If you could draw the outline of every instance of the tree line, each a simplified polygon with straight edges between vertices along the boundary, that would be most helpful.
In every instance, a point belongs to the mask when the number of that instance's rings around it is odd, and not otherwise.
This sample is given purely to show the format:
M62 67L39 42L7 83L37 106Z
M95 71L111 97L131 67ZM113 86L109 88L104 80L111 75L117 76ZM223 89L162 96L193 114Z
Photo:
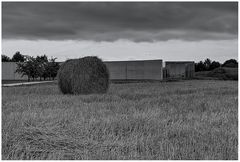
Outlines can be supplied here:
M5 55L2 55L2 62L24 62L25 60L24 55L22 55L18 50L13 56L12 58L9 57Z
M2 62L16 62L17 66L16 73L22 74L22 76L26 76L28 77L28 81L33 80L33 81L38 78L41 80L43 79L44 80L48 79L49 80L53 80L56 78L57 74L58 71L60 67L59 63L55 61L58 58L54 58L48 59L49 58L45 55L34 57L26 55L22 55L20 52L16 52L13 56L12 59L7 56L3 55L2 56Z
M217 61L213 61L208 58L203 61L201 61L197 63L195 63L195 70L196 72L201 71L210 71L217 68L221 67L225 67L236 68L238 67L238 63L237 60L233 59L230 59L226 61L222 64Z

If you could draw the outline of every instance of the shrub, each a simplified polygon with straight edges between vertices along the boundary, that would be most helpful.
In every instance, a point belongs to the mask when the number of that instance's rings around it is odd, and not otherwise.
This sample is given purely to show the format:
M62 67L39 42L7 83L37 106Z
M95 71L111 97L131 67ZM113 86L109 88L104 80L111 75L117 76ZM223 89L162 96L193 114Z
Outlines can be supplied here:
M220 67L221 65L219 62L215 61L213 61L210 66L209 69L210 70L212 70Z
M2 55L2 62L11 62L11 58L5 55Z
M12 62L24 62L25 60L24 55L23 55L18 51L13 55L12 60Z
M58 72L58 85L63 94L81 94L100 93L106 93L109 85L109 74L108 70L106 66L102 61L102 60L96 57L92 56L84 57L84 58L68 60L64 63L61 66Z
M219 62L215 61L212 62L208 57L204 62L202 61L201 61L197 63L195 63L195 70L196 72L203 71L209 71L217 68L221 66L221 64Z
M208 77L212 77L224 80L238 80L238 69L236 68L229 68L219 67L221 68L217 68L212 71L208 73Z
M233 59L232 59L225 61L223 65L221 66L224 67L237 68L238 67L238 63L237 60Z

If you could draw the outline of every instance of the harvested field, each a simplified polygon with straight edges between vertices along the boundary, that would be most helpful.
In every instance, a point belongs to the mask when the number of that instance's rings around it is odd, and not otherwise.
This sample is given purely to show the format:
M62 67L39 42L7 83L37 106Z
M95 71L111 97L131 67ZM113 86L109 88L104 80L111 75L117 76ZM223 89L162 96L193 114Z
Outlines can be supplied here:
M204 160L207 159L224 160L229 159L234 160L238 159L238 81L204 80L188 80L179 82L145 83L117 84L111 84L108 93L104 94L86 95L63 95L59 90L56 84L45 85L37 85L26 87L2 87L2 159L26 159L30 160L35 159L51 159L55 160L64 159L82 159L87 160L104 159L139 159L152 160L150 159L165 160L189 159L193 160L198 159Z

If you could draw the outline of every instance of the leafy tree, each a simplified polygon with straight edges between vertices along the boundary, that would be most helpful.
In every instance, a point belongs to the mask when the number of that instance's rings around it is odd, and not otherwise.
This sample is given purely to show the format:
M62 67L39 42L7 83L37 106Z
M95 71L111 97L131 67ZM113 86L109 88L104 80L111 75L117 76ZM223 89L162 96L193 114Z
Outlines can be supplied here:
M29 82L31 77L34 81L38 76L38 70L37 72L38 67L38 63L34 57L28 56L27 55L26 60L25 62L18 62L17 64L17 68L16 72L19 73L21 73L23 77L25 74L28 78L28 80Z
M219 62L215 61L213 61L210 66L209 69L210 70L216 69L217 68L221 66L221 64Z
M196 72L201 71L208 71L212 70L221 66L221 65L220 63L216 61L212 61L208 58L203 61L205 62L201 61L197 63L195 63L195 70Z
M13 55L12 60L14 62L24 62L25 59L23 55L18 51Z
M48 58L45 54L41 56L37 56L36 59L38 62L48 62Z
M44 79L45 80L47 76L46 72L46 68L48 63L48 59L46 55L41 55L43 56L37 56L36 59L37 63L38 61L38 66L37 70L38 76L40 77L40 81L43 77Z
M2 62L11 62L11 58L5 55L2 55Z
M230 60L225 61L222 66L223 67L228 67L237 68L238 67L238 63L237 60L233 59L228 59Z
M204 61L205 69L206 70L210 70L210 68L212 61L208 58Z
M201 71L205 71L206 69L205 64L201 61L195 64L195 70L196 72Z
M30 78L31 74L28 62L22 62L24 63L20 62L18 63L17 64L17 68L15 72L18 73L22 74L22 76L27 76L28 77L28 81L30 81Z
M34 79L39 77L38 67L39 69L39 64L35 58L34 57L30 57L30 59L28 61L28 65L30 69L30 75L33 80L36 80Z
M53 80L56 78L57 74L58 71L60 67L59 63L55 61L57 58L51 58L48 63L46 68L46 72L47 76Z
M30 79L35 80L36 78L40 78L41 81L42 77L45 81L46 79L47 78L52 79L54 80L60 67L59 63L55 62L56 58L51 58L49 61L46 55L42 55L44 56L38 56L35 58L27 55L24 62L17 62L17 68L16 72L22 74L23 77L24 75L28 76L28 81L30 81Z

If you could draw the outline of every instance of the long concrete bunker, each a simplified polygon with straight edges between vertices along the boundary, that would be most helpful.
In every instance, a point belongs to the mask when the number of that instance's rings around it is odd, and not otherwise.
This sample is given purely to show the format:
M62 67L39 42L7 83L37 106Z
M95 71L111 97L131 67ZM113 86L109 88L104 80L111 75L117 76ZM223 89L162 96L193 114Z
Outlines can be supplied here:
M182 79L187 78L192 78L194 77L195 69L194 62L192 61L167 61L165 66L163 69L163 61L159 59L157 60L145 60L123 61L106 61L104 62L108 68L110 73L110 79L113 80L162 80L172 78ZM27 80L27 76L25 76L21 77L21 74L15 73L15 72L17 68L17 64L14 62L2 62L2 80Z
M110 79L115 80L161 80L163 79L162 74L162 60L140 60L138 61L108 61L104 62L108 68L110 73Z
M165 69L164 76L167 78L192 78L194 77L195 69L195 65L193 61L169 61L165 62Z

